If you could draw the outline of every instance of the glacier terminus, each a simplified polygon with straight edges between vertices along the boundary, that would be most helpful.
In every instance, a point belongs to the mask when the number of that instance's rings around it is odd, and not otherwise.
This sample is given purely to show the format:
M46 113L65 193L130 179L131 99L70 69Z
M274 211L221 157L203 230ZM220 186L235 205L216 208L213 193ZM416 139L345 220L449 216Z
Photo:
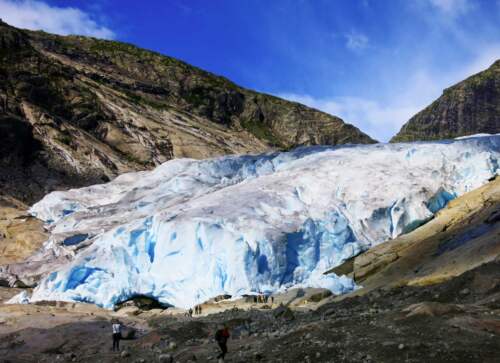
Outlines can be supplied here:
M124 174L109 183L48 194L31 208L30 213L45 222L51 236L37 255L49 261L41 267L42 278L28 301L53 300L90 302L108 308L137 295L149 296L172 306L189 307L220 294L238 295L275 292L291 287L324 287L337 294L349 292L357 287L349 277L323 273L366 249L414 229L429 220L452 199L484 184L498 173L498 161L500 154L500 136L481 136L448 141L394 144L350 145L335 147L305 147L288 152L223 157L205 160L179 159L169 161L151 171Z

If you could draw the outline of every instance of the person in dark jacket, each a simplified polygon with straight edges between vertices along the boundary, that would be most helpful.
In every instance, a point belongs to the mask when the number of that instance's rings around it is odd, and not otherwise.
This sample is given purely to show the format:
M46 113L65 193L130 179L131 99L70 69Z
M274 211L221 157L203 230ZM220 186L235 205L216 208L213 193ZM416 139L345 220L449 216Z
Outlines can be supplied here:
M224 326L224 327L216 331L215 338L221 350L221 352L217 357L217 359L224 359L228 351L227 346L227 342L230 336L229 330L227 326Z

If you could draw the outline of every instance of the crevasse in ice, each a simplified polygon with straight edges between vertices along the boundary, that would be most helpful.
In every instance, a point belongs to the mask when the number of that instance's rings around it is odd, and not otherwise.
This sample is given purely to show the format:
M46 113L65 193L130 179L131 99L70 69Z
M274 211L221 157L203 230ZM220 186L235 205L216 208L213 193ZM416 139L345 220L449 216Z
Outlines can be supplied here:
M167 162L152 171L125 174L106 184L49 194L31 208L31 213L46 222L52 234L43 248L71 256L66 263L44 277L33 293L30 301L47 300L87 301L108 307L136 295L147 295L174 306L188 307L222 293L234 295L273 291L292 286L326 287L339 294L351 290L356 286L349 278L322 273L365 249L413 229L426 222L451 199L483 184L498 173L500 136L492 136L431 143L381 144L365 146L319 147L301 148L290 152L248 156L230 156L207 160L178 159Z

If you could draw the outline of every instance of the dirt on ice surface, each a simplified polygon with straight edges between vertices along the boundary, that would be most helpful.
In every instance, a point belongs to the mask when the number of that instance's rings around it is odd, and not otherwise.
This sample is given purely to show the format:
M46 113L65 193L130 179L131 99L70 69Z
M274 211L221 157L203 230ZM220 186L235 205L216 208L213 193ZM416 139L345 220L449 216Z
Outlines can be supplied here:
M168 362L172 356L174 362L204 362L217 361L218 350L213 338L216 329L223 323L229 326L232 336L228 344L227 362L497 362L500 351L500 262L493 262L481 266L447 282L430 286L408 286L387 290L377 289L366 295L346 298L340 301L329 301L319 305L309 300L290 308L275 302L273 308L265 304L231 303L237 307L222 312L190 318L182 314L172 315L166 310L142 311L132 306L113 312L82 304L22 305L3 305L0 309L0 362ZM125 326L137 329L134 338L121 341L121 352L111 353L111 320L117 316Z

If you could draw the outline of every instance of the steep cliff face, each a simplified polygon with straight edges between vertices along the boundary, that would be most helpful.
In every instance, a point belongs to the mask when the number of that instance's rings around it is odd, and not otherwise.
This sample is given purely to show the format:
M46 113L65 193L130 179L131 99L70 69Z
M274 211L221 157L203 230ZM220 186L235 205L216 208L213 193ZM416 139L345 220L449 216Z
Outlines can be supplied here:
M65 37L16 29L0 22L0 167L0 185L4 192L28 202L36 200L50 190L105 181L124 172L151 168L169 159L179 157L202 158L235 153L245 153L288 148L301 145L375 142L353 126L344 123L341 119L295 103L241 88L228 80L209 73L172 58L122 43L77 36Z
M413 117L405 124L397 135L390 142L443 139L480 133L500 133L500 60L497 60L491 67L484 71L472 76L461 82L445 90L442 96L425 109Z

